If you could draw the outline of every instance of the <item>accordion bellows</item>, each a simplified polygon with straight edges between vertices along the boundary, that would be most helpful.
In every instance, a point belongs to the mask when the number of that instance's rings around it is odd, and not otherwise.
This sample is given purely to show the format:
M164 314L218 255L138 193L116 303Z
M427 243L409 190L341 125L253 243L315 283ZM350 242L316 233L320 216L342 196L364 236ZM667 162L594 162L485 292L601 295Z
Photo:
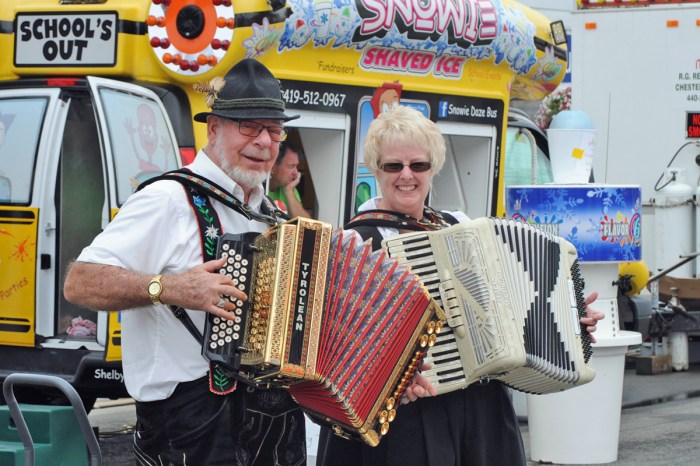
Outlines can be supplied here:
M592 380L596 372L589 363L592 352L590 336L579 320L586 312L576 250L571 243L528 224L501 218L480 218L437 231L403 234L383 241L383 245L392 257L398 258L420 276L427 288L445 311L449 328L440 335L424 361L434 366L424 373L440 393L449 392L482 380L497 379L520 391L536 394L552 393L576 387Z
M416 275L384 251L371 252L371 245L353 231L333 230L329 224L309 219L297 218L259 234L223 235L219 241L219 256L227 257L227 265L220 271L230 276L249 297L248 302L236 301L233 321L209 315L205 325L203 356L229 369L235 378L254 385L284 386L306 413L320 423L328 425L339 435L359 438L371 445L376 445L389 430L402 396L429 346L435 343L444 315Z

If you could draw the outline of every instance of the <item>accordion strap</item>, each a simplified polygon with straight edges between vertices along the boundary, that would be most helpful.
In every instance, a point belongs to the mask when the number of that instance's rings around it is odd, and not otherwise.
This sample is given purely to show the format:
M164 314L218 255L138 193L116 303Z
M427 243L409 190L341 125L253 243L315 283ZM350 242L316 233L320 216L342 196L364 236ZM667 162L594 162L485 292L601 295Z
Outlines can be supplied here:
M424 211L424 219L419 220L407 215L385 210L378 209L365 211L359 214L350 221L344 228L356 230L363 239L372 241L373 250L381 249L382 236L378 229L380 227L394 228L399 230L422 231L426 231L437 230L460 222L452 215L446 212L438 212L427 206Z
M198 343L203 344L204 342L204 338L202 334L193 322L189 316L184 308L180 306L175 306L169 305L169 307L172 312L181 322L184 326L195 339Z
M439 212L425 205L424 216L421 220L409 215L399 213L392 211L377 209L364 211L357 215L344 227L350 229L363 226L395 228L400 230L417 231L428 231L441 229L459 222L452 215L445 212Z

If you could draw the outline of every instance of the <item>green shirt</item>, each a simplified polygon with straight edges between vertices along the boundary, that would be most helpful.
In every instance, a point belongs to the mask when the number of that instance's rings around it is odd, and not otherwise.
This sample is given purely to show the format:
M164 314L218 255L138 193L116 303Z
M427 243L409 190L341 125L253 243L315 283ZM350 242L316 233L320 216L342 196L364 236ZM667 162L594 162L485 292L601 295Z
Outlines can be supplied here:
M274 202L275 206L288 213L287 200L286 195L282 186L281 186L275 190L269 192L268 195ZM298 190L294 187L294 194L296 199L301 203L301 199Z

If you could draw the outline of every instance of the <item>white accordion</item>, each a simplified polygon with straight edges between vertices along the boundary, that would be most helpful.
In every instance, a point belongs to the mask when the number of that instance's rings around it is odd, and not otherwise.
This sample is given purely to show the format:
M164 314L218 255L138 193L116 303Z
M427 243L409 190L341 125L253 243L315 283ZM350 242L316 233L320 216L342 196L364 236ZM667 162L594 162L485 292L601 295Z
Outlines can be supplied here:
M583 282L578 268L577 251L571 243L528 224L501 218L480 218L436 231L401 234L381 242L389 255L410 266L412 271L419 276L433 297L444 308L450 328L444 330L424 360L433 367L424 373L437 389L438 394L460 389L479 381L498 380L519 391L536 394L552 393L573 388L591 381L596 373L589 363L592 352L590 336L578 319L586 314L583 292Z

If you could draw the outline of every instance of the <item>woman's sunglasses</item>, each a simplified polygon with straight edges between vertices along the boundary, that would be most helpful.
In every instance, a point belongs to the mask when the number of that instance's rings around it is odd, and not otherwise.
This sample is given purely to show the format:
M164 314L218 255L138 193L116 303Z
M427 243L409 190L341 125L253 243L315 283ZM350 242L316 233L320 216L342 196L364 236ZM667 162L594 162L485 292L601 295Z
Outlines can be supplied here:
M406 165L398 162L391 162L379 165L380 169L388 173L397 173L402 171L404 167L408 166L412 172L425 172L431 169L433 163L429 162L414 162Z

